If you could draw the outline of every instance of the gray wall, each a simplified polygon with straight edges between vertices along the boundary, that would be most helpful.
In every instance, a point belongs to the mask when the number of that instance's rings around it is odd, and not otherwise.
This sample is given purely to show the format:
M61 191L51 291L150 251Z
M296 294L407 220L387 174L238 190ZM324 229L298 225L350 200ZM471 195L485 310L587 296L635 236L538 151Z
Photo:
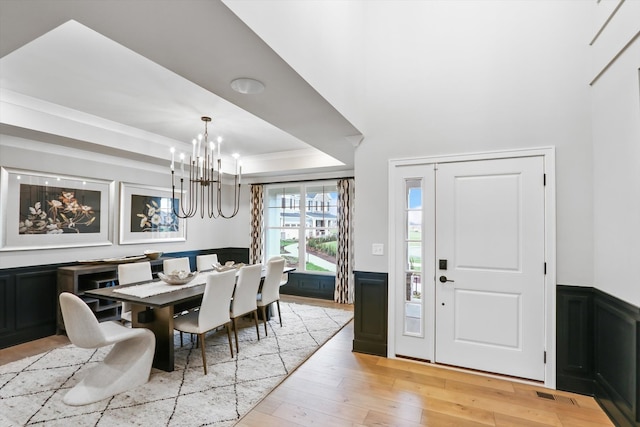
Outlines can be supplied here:
M114 228L111 236L113 244L109 246L34 250L30 251L0 251L0 268L56 263L70 262L82 259L91 259L142 254L145 249L153 249L169 252L226 247L248 247L250 238L249 225L249 193L246 185L243 190L241 204L243 208L236 218L229 220L215 220L195 218L187 220L187 241L146 244L132 244L122 245L118 244L119 210L119 201L118 190L119 182L126 182L170 188L170 176L167 169L151 165L46 143L0 134L0 166L49 173L110 180L115 181L114 205L111 213L114 217Z

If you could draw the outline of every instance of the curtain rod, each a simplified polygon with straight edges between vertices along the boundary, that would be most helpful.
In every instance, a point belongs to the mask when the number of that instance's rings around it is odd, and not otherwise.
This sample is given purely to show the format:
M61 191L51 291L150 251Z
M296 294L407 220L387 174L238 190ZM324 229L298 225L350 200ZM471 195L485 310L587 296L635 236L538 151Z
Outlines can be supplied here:
M296 180L282 181L258 183L254 183L251 185L267 185L280 184L299 183L310 182L327 181L345 179L355 179L355 177L353 176L348 176L344 177L328 178L320 179L316 179Z

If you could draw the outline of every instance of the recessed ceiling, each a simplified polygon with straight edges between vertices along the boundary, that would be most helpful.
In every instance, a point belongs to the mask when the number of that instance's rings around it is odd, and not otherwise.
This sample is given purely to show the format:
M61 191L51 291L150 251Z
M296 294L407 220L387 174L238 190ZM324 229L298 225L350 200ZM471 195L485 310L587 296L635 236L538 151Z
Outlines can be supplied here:
M175 146L177 151L190 151L190 140L203 130L201 115L212 116L209 137L223 136L223 152L240 152L246 173L256 175L292 174L352 169L353 145L349 141L358 131L220 2L184 1L164 2L157 8L144 7L148 2L118 1L59 1L0 2L0 101L3 111L0 121L3 132L17 134L24 128L54 135L54 130L19 115L37 111L73 124L80 123L118 134L126 134L129 138L85 138L74 134L72 125L57 133L56 143L66 139L72 146L103 152L111 148L120 155L128 151L152 163L163 164L169 156L169 146ZM266 87L261 94L240 94L231 89L230 82L237 77L251 77L264 82Z

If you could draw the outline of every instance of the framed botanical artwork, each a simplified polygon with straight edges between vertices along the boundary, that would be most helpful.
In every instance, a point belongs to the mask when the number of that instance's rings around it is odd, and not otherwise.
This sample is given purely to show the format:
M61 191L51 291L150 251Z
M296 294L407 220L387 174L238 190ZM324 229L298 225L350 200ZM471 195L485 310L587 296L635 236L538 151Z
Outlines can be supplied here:
M129 244L186 241L186 221L177 217L174 213L174 206L177 211L181 197L172 198L172 189L129 183L120 183L120 244Z
M21 170L1 167L0 172L0 251L10 251L112 245L112 237L113 219L111 213L114 197L115 183L110 181Z

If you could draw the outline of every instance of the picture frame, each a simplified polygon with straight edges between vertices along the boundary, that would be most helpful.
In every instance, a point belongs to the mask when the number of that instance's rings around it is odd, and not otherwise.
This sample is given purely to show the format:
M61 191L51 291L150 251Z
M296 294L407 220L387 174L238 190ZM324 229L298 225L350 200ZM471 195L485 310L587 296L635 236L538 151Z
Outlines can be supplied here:
M175 242L186 241L186 220L179 218L174 213L172 204L178 208L182 195L177 193L174 199L171 189L146 185L120 182L120 226L119 241L121 245L166 242Z
M113 217L112 213L115 189L114 181L0 167L0 251L15 251L112 245L113 227Z

